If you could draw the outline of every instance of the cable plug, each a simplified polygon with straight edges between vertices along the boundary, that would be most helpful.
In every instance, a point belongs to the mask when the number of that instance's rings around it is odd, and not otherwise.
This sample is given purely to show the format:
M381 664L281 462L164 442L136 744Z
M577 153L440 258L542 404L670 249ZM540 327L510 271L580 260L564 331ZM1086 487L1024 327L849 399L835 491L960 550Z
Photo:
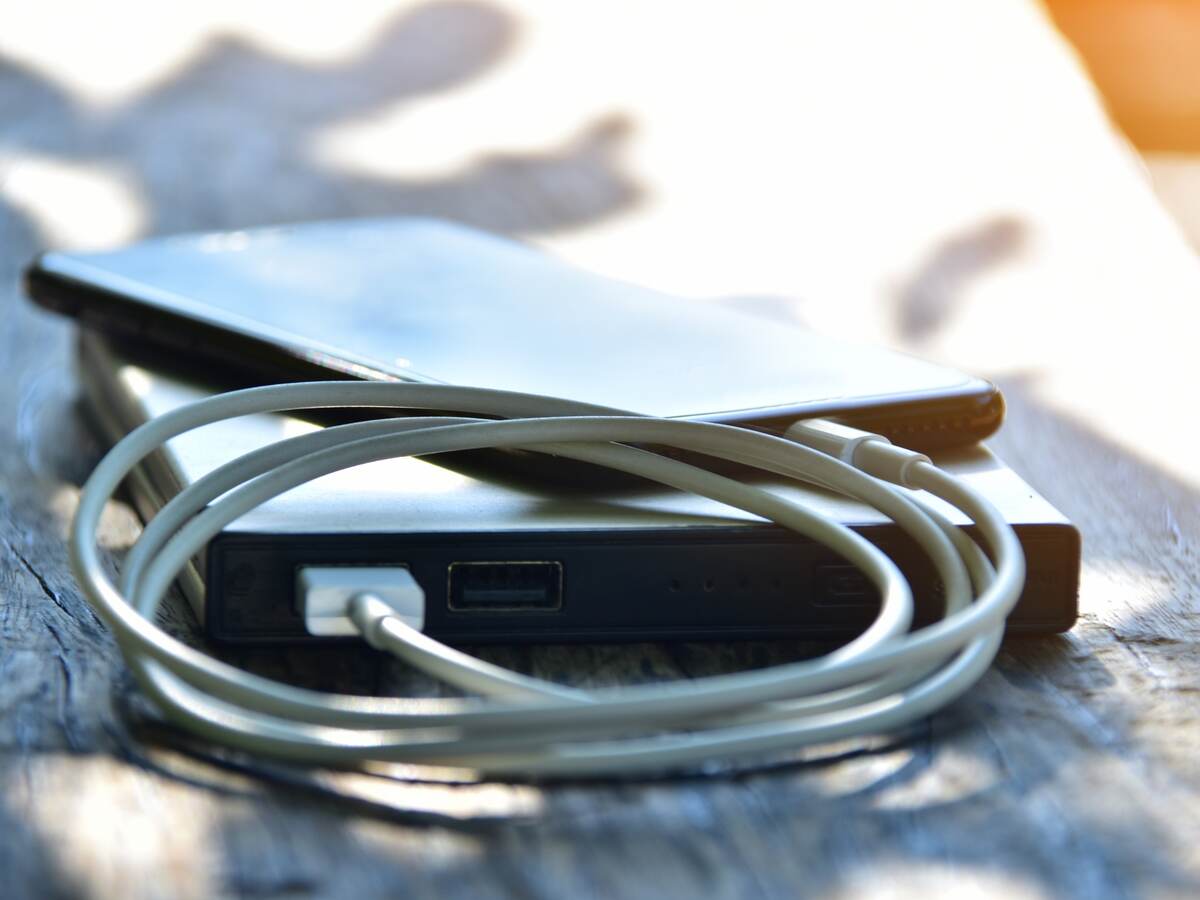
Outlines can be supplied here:
M296 584L299 611L310 634L318 636L357 636L361 633L351 614L352 601L359 595L368 595L376 603L385 605L390 612L419 632L424 624L425 594L407 567L399 566L304 566L297 571Z
M886 437L820 418L796 421L783 433L784 437L838 459L875 477L906 487L916 488L911 479L914 465L932 463L928 456L893 444Z

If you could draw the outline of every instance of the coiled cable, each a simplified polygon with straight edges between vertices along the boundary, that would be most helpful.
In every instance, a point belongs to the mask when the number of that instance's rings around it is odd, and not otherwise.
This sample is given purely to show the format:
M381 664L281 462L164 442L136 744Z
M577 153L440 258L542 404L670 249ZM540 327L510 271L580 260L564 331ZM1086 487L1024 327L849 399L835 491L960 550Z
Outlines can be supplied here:
M969 688L991 664L1024 580L1024 559L1014 532L987 500L916 453L892 446L882 437L800 422L783 438L732 426L651 418L555 398L474 388L398 383L318 382L250 388L201 400L144 424L121 440L101 461L83 489L70 536L72 568L91 605L111 629L140 686L171 720L214 742L291 761L344 766L380 760L471 768L493 776L558 777L675 770L712 760L756 758L814 743L894 729L934 712ZM741 508L820 542L857 567L880 591L877 618L857 638L823 657L774 667L673 683L579 690L499 669L424 636L369 592L347 597L346 614L367 642L476 695L460 699L358 697L301 689L246 672L173 639L155 625L155 613L180 570L224 526L274 496L326 474L375 460L486 448L518 448L604 465ZM463 415L398 417L331 427L253 451L215 470L179 494L152 519L126 558L119 586L105 572L95 538L101 512L130 470L169 439L206 424L247 414L333 407L458 410ZM869 504L895 520L928 555L943 585L943 618L911 632L914 598L901 572L884 553L852 530L776 493L645 448L672 447L826 487ZM962 510L978 526L982 548L911 491L928 491Z

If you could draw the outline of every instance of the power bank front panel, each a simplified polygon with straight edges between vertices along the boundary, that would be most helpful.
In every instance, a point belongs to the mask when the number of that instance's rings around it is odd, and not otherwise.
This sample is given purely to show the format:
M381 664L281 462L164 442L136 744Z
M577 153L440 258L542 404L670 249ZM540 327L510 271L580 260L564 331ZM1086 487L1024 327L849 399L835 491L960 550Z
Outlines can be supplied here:
M558 532L265 535L226 532L209 545L205 623L211 638L242 643L309 640L297 611L295 572L304 565L407 565L426 593L426 633L457 643L607 641L723 638L842 638L863 630L878 609L878 595L857 570L819 545L766 525L757 527L652 529ZM1017 526L1029 563L1027 588L1008 622L1013 632L1062 632L1075 622L1080 548L1078 532L1067 524ZM895 558L913 585L920 622L935 617L939 585L926 559L908 539L887 525L856 529Z

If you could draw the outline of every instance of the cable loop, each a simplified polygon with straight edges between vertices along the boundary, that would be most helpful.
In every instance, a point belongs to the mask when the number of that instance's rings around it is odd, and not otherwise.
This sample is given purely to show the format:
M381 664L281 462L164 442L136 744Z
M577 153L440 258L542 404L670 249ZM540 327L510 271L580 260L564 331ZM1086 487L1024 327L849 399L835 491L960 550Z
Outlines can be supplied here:
M202 400L145 424L121 440L99 464L81 494L70 542L73 571L94 609L108 623L142 688L170 719L206 738L255 753L315 764L353 765L375 760L472 767L491 775L551 778L682 769L716 758L754 758L824 741L894 729L931 713L967 690L990 665L1024 581L1024 562L1015 534L986 499L921 458L876 442L820 431L821 452L780 437L729 426L645 417L555 398L452 386L350 382L321 382L252 388ZM331 472L379 459L483 448L518 448L568 457L632 473L754 513L823 544L859 568L878 587L882 600L876 619L854 640L821 658L683 682L582 691L497 669L414 631L365 595L354 597L350 610L366 641L480 695L454 700L355 697L300 689L242 671L171 638L154 624L155 612L180 569L224 526L272 497ZM386 419L332 427L254 451L213 471L163 506L128 554L119 587L106 574L94 537L105 504L140 460L176 435L223 419L255 413L351 406L462 411L463 415ZM776 493L652 451L648 446L686 450L829 488L874 506L899 523L928 555L944 586L945 617L912 632L913 599L903 575L884 553L847 527ZM882 480L896 474L959 507L979 527L982 548L913 495Z

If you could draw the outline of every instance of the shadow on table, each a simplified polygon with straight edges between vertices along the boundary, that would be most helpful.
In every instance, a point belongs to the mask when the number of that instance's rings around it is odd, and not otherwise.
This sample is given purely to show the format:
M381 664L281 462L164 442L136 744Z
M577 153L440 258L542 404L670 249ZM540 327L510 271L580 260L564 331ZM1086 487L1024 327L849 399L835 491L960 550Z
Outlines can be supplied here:
M3 894L8 897L37 897L49 900L79 897L82 886L65 878L52 850L29 826L28 822L0 796L0 834L4 835L0 843L0 870L3 874ZM15 772L7 767L0 767L0 772L11 778Z
M493 152L452 175L423 179L361 175L335 167L314 156L314 140L327 128L410 103L482 76L510 55L517 27L508 14L491 5L461 0L426 4L394 19L362 52L340 64L306 65L272 55L231 37L213 43L168 78L111 109L91 109L22 65L0 61L0 98L4 102L6 147L18 161L23 153L48 156L60 161L112 165L127 176L144 209L147 234L245 227L307 219L388 215L434 215L505 233L547 232L594 221L636 203L641 191L619 168L615 155L633 128L619 113L578 124L574 136L538 152Z

